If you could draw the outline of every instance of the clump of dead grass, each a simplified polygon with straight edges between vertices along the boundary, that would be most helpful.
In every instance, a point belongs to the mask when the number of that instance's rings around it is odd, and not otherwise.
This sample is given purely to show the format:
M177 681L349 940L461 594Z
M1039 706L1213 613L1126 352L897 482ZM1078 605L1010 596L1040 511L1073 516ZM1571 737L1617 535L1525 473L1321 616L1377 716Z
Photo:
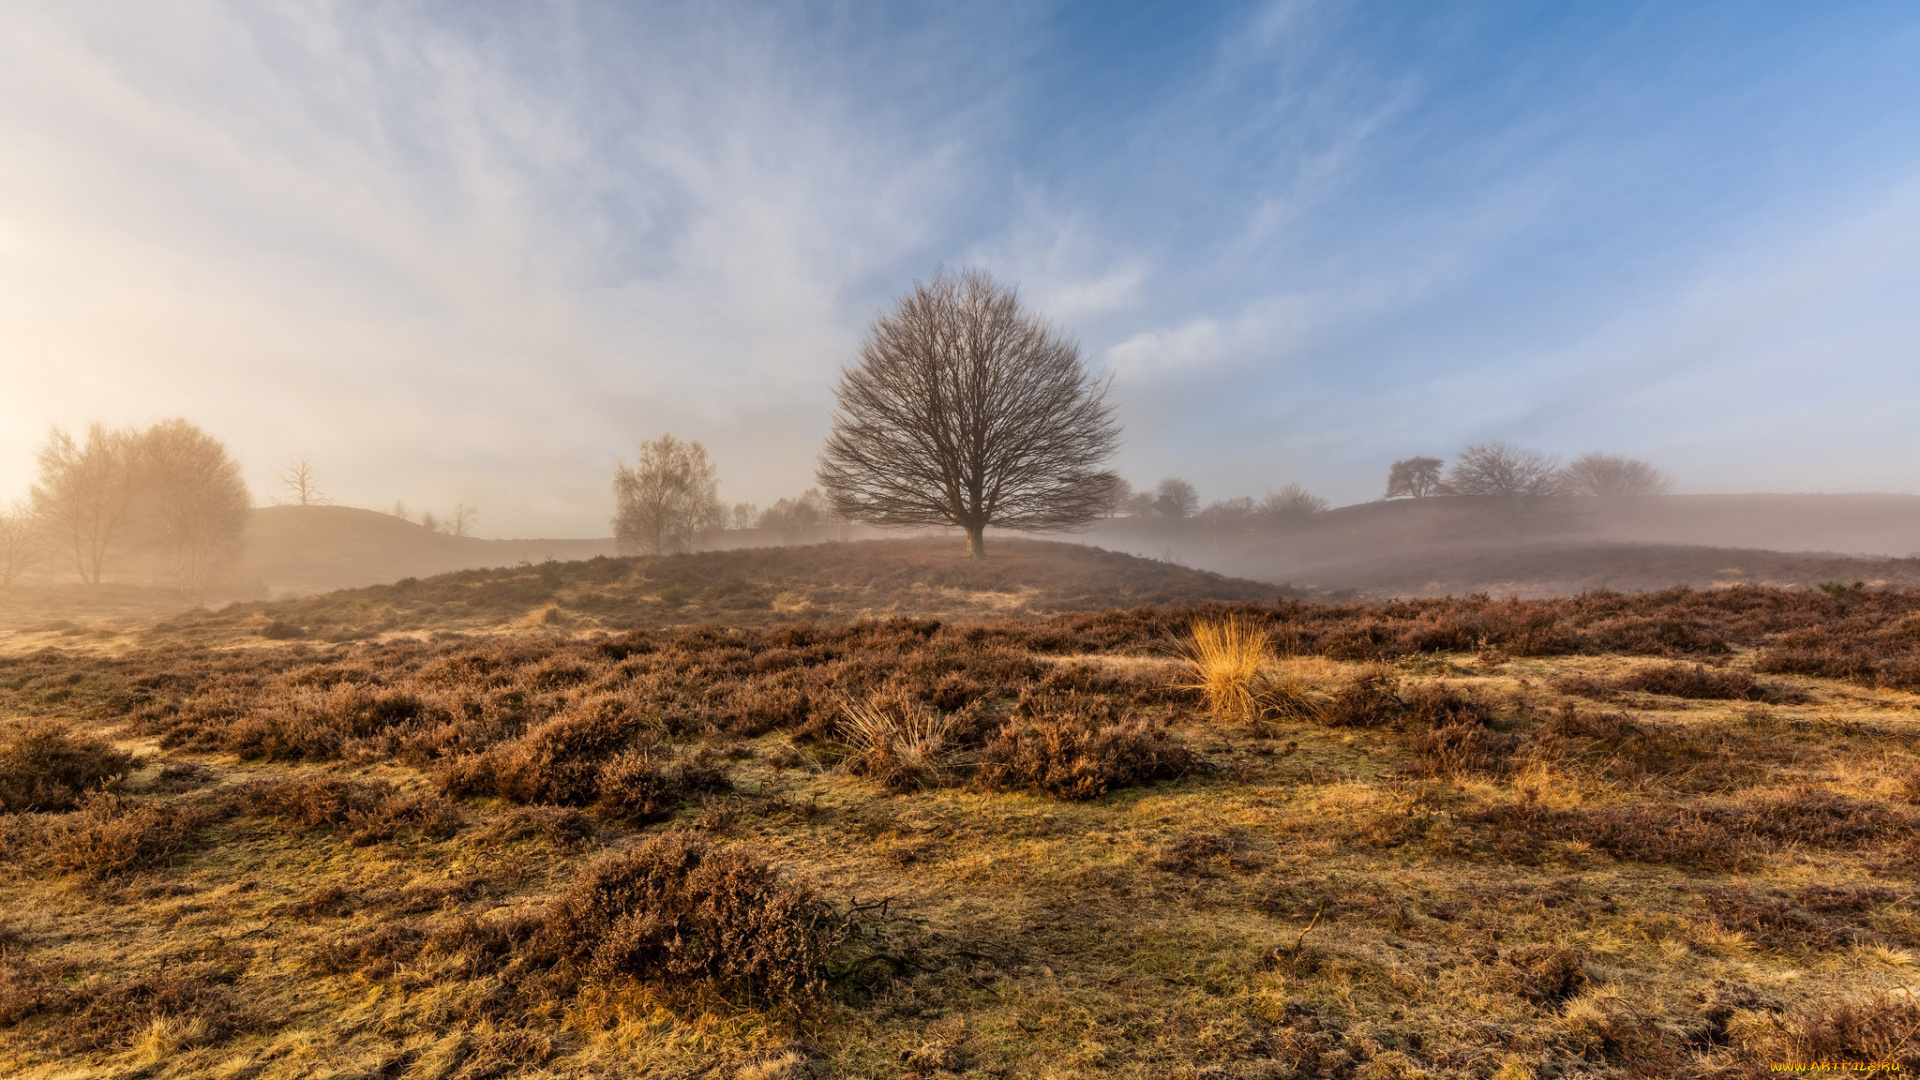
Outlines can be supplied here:
M846 764L853 773L873 778L891 790L909 790L938 785L948 779L956 749L956 718L951 714L943 714L912 701L855 700L842 694L840 733L853 752Z
M0 811L60 811L74 808L86 792L98 789L125 775L135 764L134 758L96 737L77 732L57 720L35 718L10 725L0 733Z
M1216 620L1199 620L1193 623L1179 653L1186 665L1188 681L1177 688L1199 693L1211 714L1219 718L1246 721L1261 713L1259 695L1262 670L1271 658L1270 636L1266 628L1239 614Z

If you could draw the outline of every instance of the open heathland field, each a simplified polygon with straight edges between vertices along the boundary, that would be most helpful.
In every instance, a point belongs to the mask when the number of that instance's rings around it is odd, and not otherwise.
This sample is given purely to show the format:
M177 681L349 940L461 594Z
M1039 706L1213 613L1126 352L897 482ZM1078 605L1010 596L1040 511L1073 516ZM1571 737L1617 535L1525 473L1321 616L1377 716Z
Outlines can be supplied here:
M191 617L108 638L40 638L0 658L0 1071L22 1077L1499 1077L1752 1076L1779 1061L1920 1062L1920 693L1920 594L1836 588L1333 605L1248 597L1049 614L856 617L818 585L663 576L659 565L609 560L441 579ZM641 614L705 608L706 627L592 607L635 573L648 575ZM970 582L905 583L947 603Z

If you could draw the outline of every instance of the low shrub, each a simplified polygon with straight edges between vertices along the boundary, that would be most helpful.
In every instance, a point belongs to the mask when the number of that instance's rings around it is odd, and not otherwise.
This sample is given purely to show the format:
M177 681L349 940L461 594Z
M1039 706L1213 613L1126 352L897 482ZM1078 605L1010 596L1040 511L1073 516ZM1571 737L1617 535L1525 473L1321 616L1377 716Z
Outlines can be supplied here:
M1762 946L1782 952L1795 952L1824 949L1862 936L1855 930L1822 917L1789 898L1739 885L1706 890L1703 898L1714 922L1723 929L1739 933Z
M1041 791L1064 798L1080 800L1096 798L1116 788L1183 776L1193 767L1193 754L1163 727L1143 719L1122 720L1114 717L1110 708L1098 703L1076 703L1055 711L1008 721L980 751L976 783L988 789Z
M1335 727L1373 728L1393 725L1401 719L1404 707L1399 695L1399 680L1390 672L1377 670L1363 672L1337 691L1321 712L1321 721Z
M844 920L808 890L781 878L774 870L741 850L719 847L685 833L665 833L593 863L578 882L554 902L524 955L524 970L547 972L560 991L569 992L585 980L627 977L671 992L717 992L739 1001L792 1007L817 999L825 991L828 957L847 935Z
M1920 1004L1910 994L1878 993L1870 996L1819 1003L1793 1010L1737 1016L1730 1028L1740 1052L1740 1060L1760 1071L1773 1062L1880 1062L1910 1065L1920 1059Z
M162 972L119 979L94 978L45 1003L60 1018L40 1035L53 1048L64 1053L87 1053L124 1047L144 1038L161 1035L174 1050L185 1046L216 1044L265 1025L261 1013L244 1005L229 987L207 977Z
M701 795L732 790L726 768L707 750L679 758L643 750L628 750L612 759L600 771L596 781L598 794L593 807L604 817L638 823L661 821Z
M113 779L125 775L135 764L133 756L118 751L102 739L79 733L53 719L30 719L11 725L0 734L0 811L63 811L75 807L86 792L106 786Z
M454 833L463 821L458 810L445 800L430 793L401 791L385 781L362 782L324 777L249 785L241 794L242 804L248 812L275 818L301 829L328 827L342 834L355 846L387 841L405 833L442 840Z
M1756 680L1749 672L1696 664L1657 664L1638 668L1617 678L1607 679L1573 676L1556 681L1553 686L1561 692L1585 697L1610 698L1624 691L1635 691L1685 699L1748 701L1781 704L1798 700L1802 697L1788 688Z
M49 824L46 834L46 849L53 866L60 871L104 878L161 865L183 846L204 818L201 812L150 800L133 800L101 791L84 796L79 808L63 820Z

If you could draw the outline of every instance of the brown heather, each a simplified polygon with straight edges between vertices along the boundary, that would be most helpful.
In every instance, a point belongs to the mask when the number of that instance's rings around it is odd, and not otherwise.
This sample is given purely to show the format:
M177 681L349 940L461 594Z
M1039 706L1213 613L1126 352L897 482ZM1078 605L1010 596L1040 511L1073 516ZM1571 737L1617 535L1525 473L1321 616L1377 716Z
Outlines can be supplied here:
M1920 596L1872 591L1596 594L1553 600L1190 604L951 621L912 616L803 622L594 630L582 620L627 563L607 560L547 570L482 572L273 606L281 631L259 637L252 611L187 617L145 642L0 655L0 1073L8 1076L801 1077L1742 1077L1789 1059L1920 1061L1920 1021L1910 992L1920 960ZM1252 675L1210 699L1177 652L1195 625L1235 626L1266 646ZM473 634L426 633L508 601L559 615ZM713 610L730 585L687 557L685 610Z

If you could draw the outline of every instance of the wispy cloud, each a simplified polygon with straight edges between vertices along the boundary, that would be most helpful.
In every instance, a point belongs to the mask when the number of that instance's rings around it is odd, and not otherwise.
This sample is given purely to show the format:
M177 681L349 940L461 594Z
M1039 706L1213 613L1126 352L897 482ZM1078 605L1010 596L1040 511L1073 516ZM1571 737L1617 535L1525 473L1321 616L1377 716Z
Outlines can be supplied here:
M879 306L940 264L990 266L1114 371L1129 432L1122 465L1140 480L1181 471L1218 496L1299 477L1342 499L1371 497L1390 458L1487 437L1651 453L1695 487L1897 487L1920 439L1888 403L1910 394L1920 145L1901 117L1897 61L1916 19L1810 14L1788 29L1715 8L1638 22L1601 13L1518 22L1475 8L1384 18L1373 6L1306 3L1168 13L1007 5L911 11L865 4L811 11L765 5L249 5L186 1L169 5L13 5L0 31L0 497L24 487L45 425L190 416L233 444L259 488L288 454L313 451L337 496L363 505L480 503L497 532L592 533L602 528L612 459L663 429L709 442L733 497L765 501L807 485L835 374Z

